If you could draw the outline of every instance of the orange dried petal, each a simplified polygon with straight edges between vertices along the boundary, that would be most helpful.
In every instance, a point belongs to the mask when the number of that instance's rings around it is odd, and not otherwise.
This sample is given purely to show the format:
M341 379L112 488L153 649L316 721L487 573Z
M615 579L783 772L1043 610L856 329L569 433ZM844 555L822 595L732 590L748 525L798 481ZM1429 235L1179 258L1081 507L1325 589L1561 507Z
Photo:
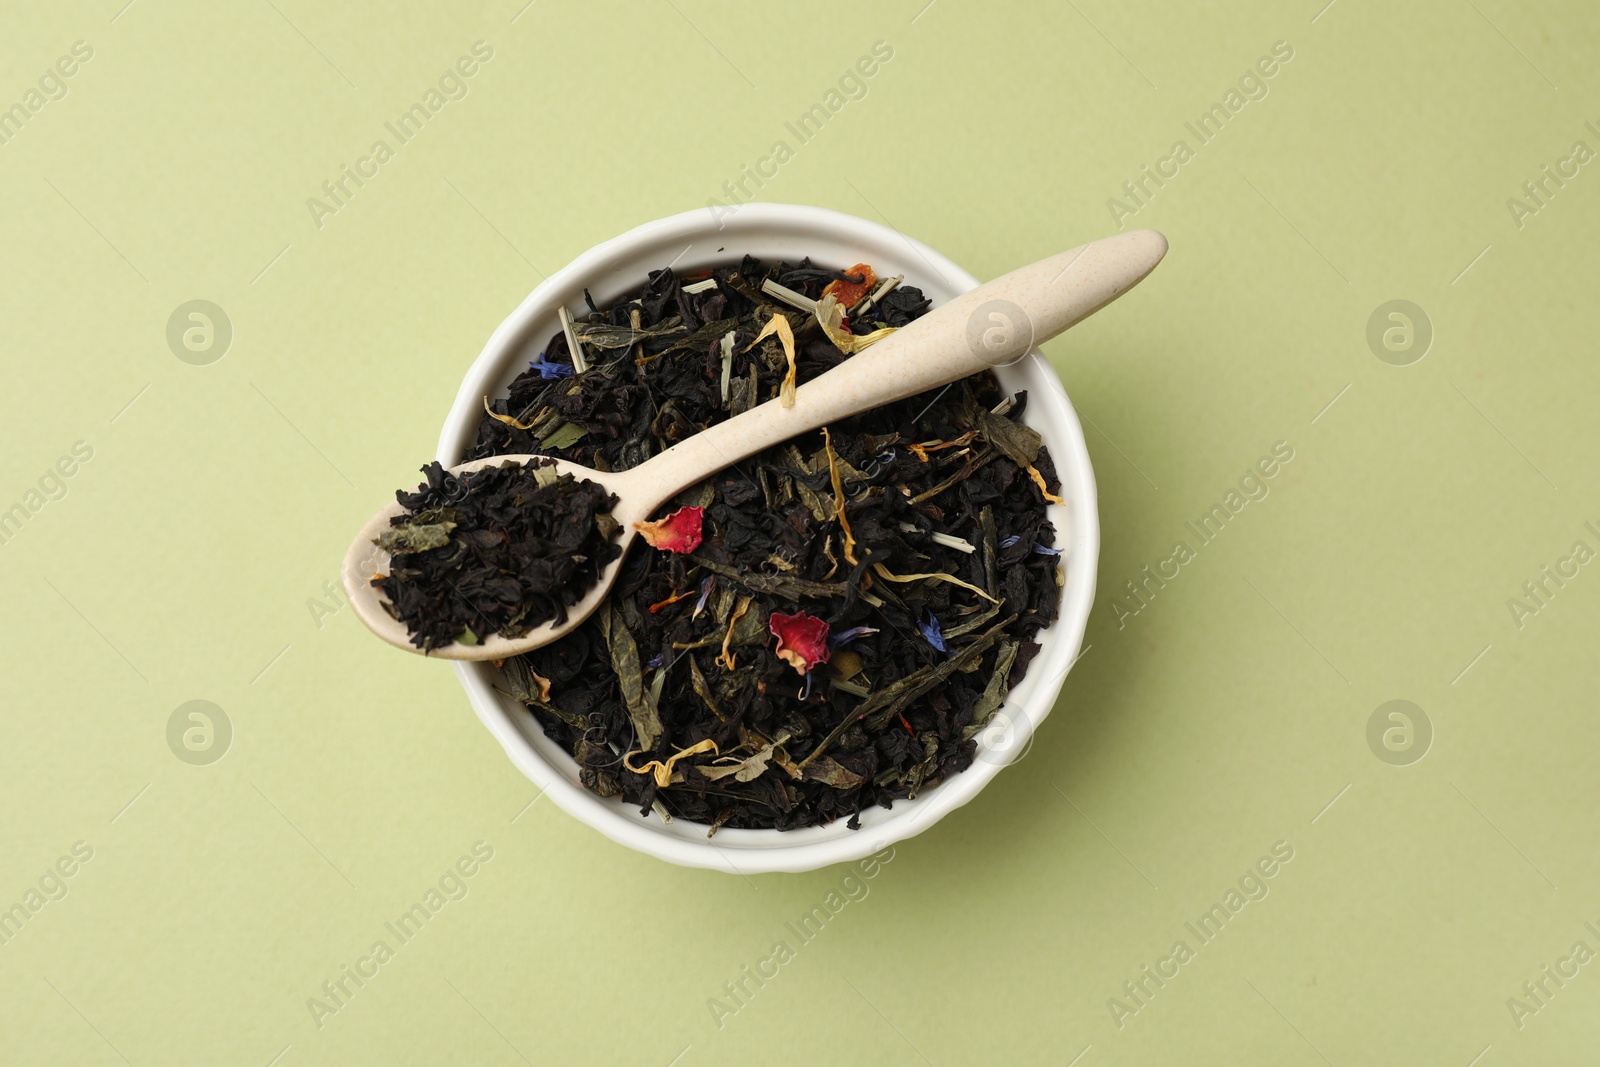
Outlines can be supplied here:
M842 273L851 276L862 276L863 280L859 283L837 280L829 282L822 292L823 297L832 295L843 308L848 309L852 307L876 286L877 278L871 266L864 263L859 263Z

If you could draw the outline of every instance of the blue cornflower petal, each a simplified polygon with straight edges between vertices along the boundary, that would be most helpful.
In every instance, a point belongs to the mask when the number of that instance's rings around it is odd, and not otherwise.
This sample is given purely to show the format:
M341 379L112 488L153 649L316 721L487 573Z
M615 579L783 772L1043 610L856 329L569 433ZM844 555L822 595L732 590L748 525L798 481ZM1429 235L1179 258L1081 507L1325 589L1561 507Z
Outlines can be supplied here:
M565 378L571 376L574 372L574 368L569 364L546 362L542 359L530 361L530 368L538 372L541 378L547 380Z
M927 610L926 619L918 623L919 629L923 635L935 649L941 652L947 652L948 650L938 621L931 610Z
M714 584L714 576L708 574L702 581L700 594L693 612L691 618L698 618L704 609Z
M831 635L828 642L830 648L836 648L867 635L875 634L879 632L875 627L859 626Z

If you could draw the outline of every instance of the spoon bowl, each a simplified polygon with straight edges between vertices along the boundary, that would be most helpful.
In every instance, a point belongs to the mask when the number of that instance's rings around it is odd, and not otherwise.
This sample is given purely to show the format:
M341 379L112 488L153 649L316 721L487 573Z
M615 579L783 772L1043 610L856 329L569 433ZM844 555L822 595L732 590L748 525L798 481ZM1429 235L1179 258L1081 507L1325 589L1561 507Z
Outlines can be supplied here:
M557 473L601 484L618 498L610 514L621 527L615 543L621 551L578 602L569 606L565 620L547 622L511 639L496 633L483 635L478 644L450 643L425 652L432 657L453 660L500 660L548 644L580 625L601 605L637 532L633 523L645 520L658 504L633 472L600 472L562 458L528 455L501 455L470 461L449 469L456 476L489 467L537 462L553 465ZM405 624L391 614L385 597L372 580L389 572L390 555L375 543L380 534L391 527L393 519L407 510L396 500L371 517L348 549L341 571L348 600L360 620L377 636L396 647L415 652L425 651L415 646Z

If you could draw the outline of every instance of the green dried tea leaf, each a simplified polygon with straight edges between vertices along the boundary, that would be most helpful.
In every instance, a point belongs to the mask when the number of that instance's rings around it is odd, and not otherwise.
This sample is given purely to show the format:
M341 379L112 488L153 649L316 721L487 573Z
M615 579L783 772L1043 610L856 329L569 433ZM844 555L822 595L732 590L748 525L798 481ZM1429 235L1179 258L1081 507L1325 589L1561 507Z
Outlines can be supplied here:
M587 435L588 431L585 427L569 422L563 422L541 439L541 443L546 449L564 450L570 448Z
M710 764L697 767L701 774L713 781L732 776L735 781L743 783L751 781L765 772L775 750L776 744L768 744L755 754L734 764L726 765Z
M996 654L996 664L985 689L973 707L971 721L962 734L964 739L970 739L984 728L994 713L1003 703L1009 691L1008 680L1011 668L1020 647L1020 641L1009 640L1001 643Z
M669 336L686 331L680 316L675 316L654 326L645 328L632 328L601 322L574 323L574 333L581 343L604 349L624 349L644 340Z
M822 756L804 767L802 774L805 780L818 781L841 790L850 790L859 786L866 780L863 776L847 769L830 757Z
M1000 609L1001 604L997 602L990 606L984 611L967 622L944 631L944 636L946 640L957 638L980 629L993 619Z
M848 585L842 582L832 583L817 582L784 576L768 576L723 565L699 555L690 556L695 563L755 593L781 596L793 599L808 598L826 598L844 596L848 591Z
M659 355L666 357L678 351L686 349L703 357L712 342L717 341L727 333L748 324L737 318L723 318L706 323L691 334L677 340Z
M730 646L749 646L765 644L769 637L766 618L758 611L752 610L747 612L734 623L729 641Z
M635 729L638 747L645 752L653 751L662 731L662 724L655 705L648 699L644 685L636 642L607 601L596 614L596 619L610 653L611 664L617 676L626 709Z
M796 493L818 522L824 522L832 517L833 509L832 504L808 486L803 479L791 476L790 481ZM809 463L796 446L791 443L785 446L785 455L799 472L809 475L816 469Z
M936 776L938 740L931 732L921 736L924 750L924 759L909 771L905 778L908 799L914 799L922 788L937 785L940 779Z
M442 547L449 542L449 533L457 527L455 522L445 521L437 523L412 523L383 530L374 542L382 549L392 554L403 553L416 553Z
M984 438L1020 467L1030 467L1036 460L1042 444L1042 438L1038 432L1023 424L979 408L977 417L980 430Z
M991 596L997 597L999 592L998 562L998 535L992 505L985 505L980 514L980 526L983 537L982 556L987 590Z
M726 716L721 710L707 681L694 656L688 656L692 688L718 720L726 721Z
M503 663L501 670L508 687L507 691L513 698L525 703L536 703L541 701L541 689L547 693L547 689L534 681L534 674L524 656L512 656Z

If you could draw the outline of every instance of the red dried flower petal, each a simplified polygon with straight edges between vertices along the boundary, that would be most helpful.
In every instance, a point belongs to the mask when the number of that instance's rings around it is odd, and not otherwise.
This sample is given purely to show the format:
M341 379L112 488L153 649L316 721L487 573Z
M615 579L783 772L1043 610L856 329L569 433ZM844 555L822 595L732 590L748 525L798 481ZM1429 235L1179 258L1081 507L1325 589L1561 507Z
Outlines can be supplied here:
M872 267L864 263L859 263L842 273L851 276L864 276L860 283L837 280L829 282L822 292L823 297L832 295L842 308L849 309L876 286L877 279Z
M648 544L655 548L680 554L688 554L702 544L703 508L696 506L686 506L659 520L647 522L636 522L634 526Z
M788 615L774 611L769 618L769 630L778 640L776 654L794 667L799 674L803 675L816 665L827 662L831 653L828 642L829 628L826 621L803 612Z

